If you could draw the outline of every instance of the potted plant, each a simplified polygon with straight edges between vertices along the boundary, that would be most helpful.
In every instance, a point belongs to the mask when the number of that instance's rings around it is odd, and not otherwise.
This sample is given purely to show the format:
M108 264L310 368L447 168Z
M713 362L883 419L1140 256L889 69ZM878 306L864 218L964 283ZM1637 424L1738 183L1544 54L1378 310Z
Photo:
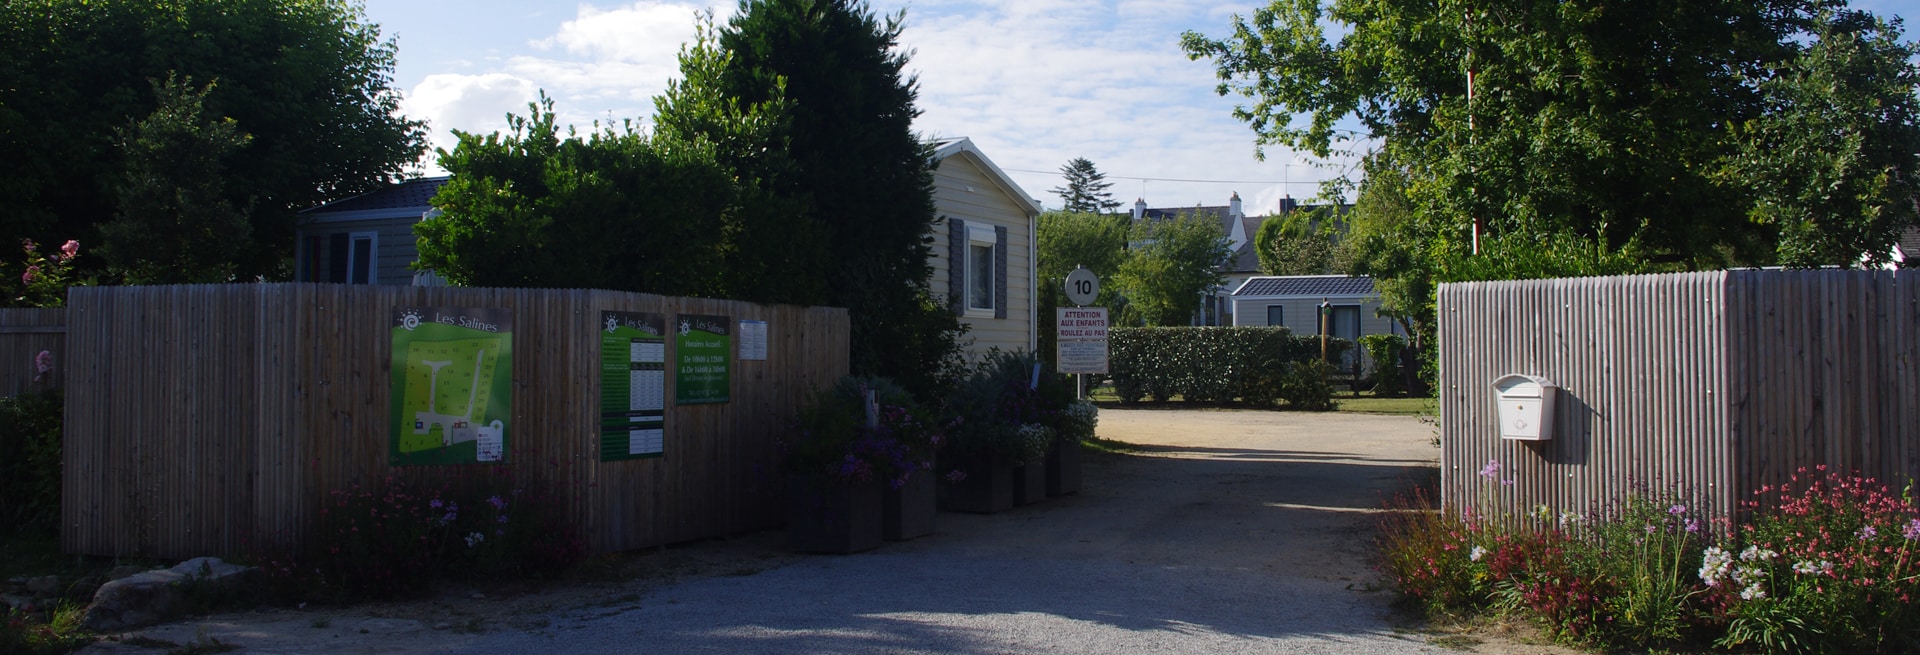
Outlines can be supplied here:
M976 366L951 397L951 409L956 416L943 463L947 508L957 511L991 513L1044 498L1045 486L1044 455L1053 438L1049 411L1043 407L1036 387L1037 361L1031 354L995 351Z
M1088 401L1076 399L1070 401L1065 408L1055 416L1054 428L1055 438L1046 456L1046 492L1050 497L1077 493L1082 485L1082 443L1093 438L1098 419L1098 408Z
M940 438L933 421L913 404L909 395L888 379L848 377L814 397L802 411L792 437L782 443L789 476L789 531L793 549L808 552L851 553L878 547L883 538L906 539L932 533L934 505L930 465Z

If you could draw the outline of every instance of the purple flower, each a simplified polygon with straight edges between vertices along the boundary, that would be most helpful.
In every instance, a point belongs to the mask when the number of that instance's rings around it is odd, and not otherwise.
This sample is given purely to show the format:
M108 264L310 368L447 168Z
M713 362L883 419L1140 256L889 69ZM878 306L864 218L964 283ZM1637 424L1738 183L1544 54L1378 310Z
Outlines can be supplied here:
M1497 476L1501 467L1497 460L1489 460L1485 467L1479 473L1482 477L1493 478Z
M1685 525L1685 531L1689 533L1697 533L1700 527L1698 521L1693 519L1688 519Z
M36 372L43 375L52 372L54 365L54 359L52 353L46 350L41 350L34 359L35 363Z
M1687 509L1684 505L1679 505L1677 504L1670 507L1668 511L1669 514L1675 516L1679 516L1686 513Z
M1920 519L1913 519L1908 524L1903 531L1904 537L1908 540L1920 540Z
M485 501L497 510L504 510L507 502L497 495L492 495Z
M36 276L40 271L40 267L36 265L29 265L23 273L21 278L23 284L31 284Z
M954 482L956 483L964 480L968 477L964 472L958 469L954 469L944 476L950 482Z
M497 523L503 524L508 523L509 519L508 515L502 514L497 517Z
M79 248L79 244L77 240L69 240L60 249L66 258L70 259L78 255Z
M432 509L438 509L442 508L444 504L441 500L436 498L429 501L429 507Z
M1867 541L1877 537L1877 529L1870 525L1859 528L1856 534L1859 541Z

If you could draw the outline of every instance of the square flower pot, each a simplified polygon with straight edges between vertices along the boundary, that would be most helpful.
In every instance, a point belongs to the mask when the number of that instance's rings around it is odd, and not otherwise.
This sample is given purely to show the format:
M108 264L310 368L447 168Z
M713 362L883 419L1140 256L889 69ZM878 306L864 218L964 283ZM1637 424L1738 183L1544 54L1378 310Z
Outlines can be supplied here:
M936 492L937 486L933 472L924 469L912 472L900 489L887 488L883 491L882 536L887 541L903 541L931 534L935 531L935 519L937 512Z
M1068 495L1076 493L1081 489L1082 483L1083 446L1076 441L1056 440L1050 449L1045 460L1046 478L1046 493L1050 496Z
M1037 459L1013 468L1014 505L1028 505L1046 499L1046 467L1043 459Z
M959 481L947 480L942 482L945 489L945 508L953 511L975 513L997 513L1013 507L1013 488L1014 484L1011 464L997 458L978 457L963 459L957 462L955 467L965 473L965 477Z
M791 476L788 485L788 529L791 548L800 552L829 553L853 553L877 548L882 542L882 516L884 483L876 481L852 483L828 483L800 476Z

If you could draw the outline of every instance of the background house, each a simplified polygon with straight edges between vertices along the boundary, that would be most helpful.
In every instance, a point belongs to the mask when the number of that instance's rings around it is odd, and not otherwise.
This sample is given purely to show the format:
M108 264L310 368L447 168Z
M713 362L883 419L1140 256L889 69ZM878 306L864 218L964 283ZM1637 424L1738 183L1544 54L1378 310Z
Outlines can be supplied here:
M1257 276L1249 279L1232 292L1234 326L1286 326L1297 335L1318 335L1322 332L1318 306L1325 301L1331 305L1328 336L1351 340L1370 334L1392 334L1405 336L1397 322L1377 314L1381 303L1370 276L1317 275L1313 276ZM1341 368L1349 369L1364 356L1355 347Z
M937 141L934 198L939 221L933 231L932 288L940 293L968 328L972 342L965 350L976 357L992 349L1034 351L1037 347L1037 315L1035 267L1035 226L1041 207L966 137Z
M415 272L408 267L417 259L417 247L412 227L433 209L429 201L450 178L444 176L404 181L376 191L344 199L302 211L296 227L296 256L295 281L393 285L415 284ZM431 279L431 273L424 273L423 278Z

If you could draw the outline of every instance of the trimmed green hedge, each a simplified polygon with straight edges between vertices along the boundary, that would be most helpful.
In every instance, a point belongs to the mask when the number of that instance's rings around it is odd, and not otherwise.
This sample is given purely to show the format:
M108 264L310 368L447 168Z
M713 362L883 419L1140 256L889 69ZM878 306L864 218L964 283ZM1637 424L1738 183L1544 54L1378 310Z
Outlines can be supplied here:
M1109 331L1111 381L1122 402L1133 403L1149 396L1163 402L1177 395L1189 402L1229 402L1237 400L1266 406L1284 398L1293 404L1317 404L1306 398L1298 399L1301 374L1290 370L1297 364L1320 361L1320 338L1292 335L1286 327L1149 327L1141 328L1115 328ZM1337 358L1353 345L1349 340L1328 339L1328 358Z

